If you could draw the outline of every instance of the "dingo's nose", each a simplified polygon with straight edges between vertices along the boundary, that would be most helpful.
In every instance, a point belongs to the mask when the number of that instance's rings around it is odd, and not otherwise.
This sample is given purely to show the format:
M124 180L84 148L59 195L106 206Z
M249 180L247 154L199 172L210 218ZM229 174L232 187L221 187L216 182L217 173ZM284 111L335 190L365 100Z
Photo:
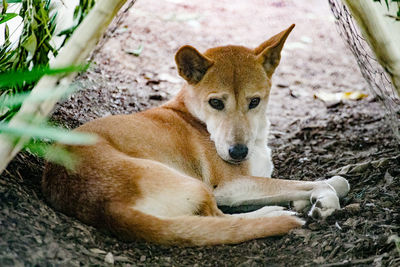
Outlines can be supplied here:
M248 152L248 147L245 145L241 144L237 144L232 146L229 148L229 155L230 155L232 159L237 160L242 160L247 156Z

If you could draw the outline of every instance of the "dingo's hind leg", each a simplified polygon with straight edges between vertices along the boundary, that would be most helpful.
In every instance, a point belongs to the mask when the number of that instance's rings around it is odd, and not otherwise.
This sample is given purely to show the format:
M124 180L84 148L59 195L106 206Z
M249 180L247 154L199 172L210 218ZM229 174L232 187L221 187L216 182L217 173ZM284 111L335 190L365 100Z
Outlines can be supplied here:
M214 197L210 189L201 181L181 173L161 163L149 160L139 159L132 159L140 169L140 177L137 181L137 186L141 195L136 199L132 208L142 212L148 214L158 217L173 217L187 215L216 216L222 216L223 214L218 208Z
M189 246L197 246L223 244L234 244L243 242L252 239L285 234L294 228L300 227L305 223L294 216L282 216L267 218L241 218L230 216L188 216L166 217L158 217L147 214L130 207L129 204L121 202L112 202L107 205L105 221L111 231L122 239L129 240L145 240L162 244L169 244Z

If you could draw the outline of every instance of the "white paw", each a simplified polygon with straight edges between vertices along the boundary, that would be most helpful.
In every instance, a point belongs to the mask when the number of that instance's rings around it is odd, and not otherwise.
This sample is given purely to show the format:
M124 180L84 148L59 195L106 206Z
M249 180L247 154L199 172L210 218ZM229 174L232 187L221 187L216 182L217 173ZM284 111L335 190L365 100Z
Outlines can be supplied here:
M339 198L341 198L347 195L350 189L350 185L346 179L340 176L335 176L325 181L327 183L334 188Z
M340 205L339 198L346 196L350 189L350 185L346 179L340 176L335 176L331 178L322 182L319 187L313 190L310 200L312 204L311 210L309 211L308 215L314 218L325 218L329 216L336 210L340 209Z
M311 196L311 201L312 205L311 209L308 214L311 217L318 219L322 218L323 219L329 216L336 210L340 209L339 197L338 196L335 191L329 188L330 189L327 189L315 190Z

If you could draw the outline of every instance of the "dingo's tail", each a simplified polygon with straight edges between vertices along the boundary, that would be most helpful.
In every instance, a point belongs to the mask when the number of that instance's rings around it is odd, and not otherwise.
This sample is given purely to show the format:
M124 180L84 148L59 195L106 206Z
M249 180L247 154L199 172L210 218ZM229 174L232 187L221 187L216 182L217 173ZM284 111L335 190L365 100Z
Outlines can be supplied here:
M252 239L285 234L292 229L304 225L301 220L293 216L283 216L263 218L243 218L235 217L185 216L166 218L168 217L161 218L146 214L132 208L127 208L127 205L115 204L109 207L106 221L111 230L119 237L126 240L131 240L140 239L161 244L191 246L197 246L223 244L233 244L243 242Z

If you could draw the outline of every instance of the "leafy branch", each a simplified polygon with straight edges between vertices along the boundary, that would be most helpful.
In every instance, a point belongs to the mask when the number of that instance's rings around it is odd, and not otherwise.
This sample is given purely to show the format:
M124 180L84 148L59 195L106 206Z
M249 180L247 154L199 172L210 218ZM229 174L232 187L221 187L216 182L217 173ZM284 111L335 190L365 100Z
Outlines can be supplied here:
M76 159L74 156L60 146L52 146L51 143L56 142L61 144L80 145L86 145L96 143L96 136L90 134L73 132L51 125L45 118L41 118L42 123L38 124L29 123L38 119L25 116L23 125L10 125L8 121L4 120L0 123L0 133L9 137L16 142L22 138L29 138L30 141L25 144L23 148L27 151L38 156L43 157L48 160L65 166L71 170L74 166ZM60 69L36 68L30 71L11 71L0 74L0 87L5 86L19 85L28 82L35 82L45 75L55 75L66 74L87 69L85 67L69 67ZM5 113L17 106L21 106L24 101L29 97L31 101L41 102L51 98L60 99L59 92L51 90L31 97L29 92L22 92L11 95L4 94L0 96L0 114ZM63 94L66 96L75 91L75 88L71 88Z

